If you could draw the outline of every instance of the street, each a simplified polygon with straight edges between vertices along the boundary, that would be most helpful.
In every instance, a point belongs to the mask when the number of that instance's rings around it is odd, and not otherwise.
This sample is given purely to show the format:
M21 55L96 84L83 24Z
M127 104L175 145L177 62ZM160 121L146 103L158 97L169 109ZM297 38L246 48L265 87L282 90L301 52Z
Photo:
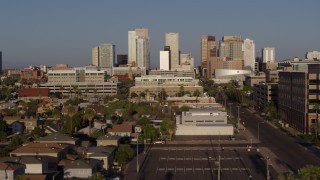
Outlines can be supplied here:
M296 142L293 138L289 137L278 129L269 125L266 121L256 114L251 112L246 108L240 107L240 111L239 115L242 123L243 123L247 130L250 130L252 134L253 134L261 140L260 147L264 147L270 149L278 158L281 163L285 163L287 167L289 167L291 171L297 172L297 170L305 166L310 164L315 165L320 165L320 159L313 153L306 148ZM232 104L232 115L237 118L238 113L238 109L236 105ZM257 134L259 129L259 135Z

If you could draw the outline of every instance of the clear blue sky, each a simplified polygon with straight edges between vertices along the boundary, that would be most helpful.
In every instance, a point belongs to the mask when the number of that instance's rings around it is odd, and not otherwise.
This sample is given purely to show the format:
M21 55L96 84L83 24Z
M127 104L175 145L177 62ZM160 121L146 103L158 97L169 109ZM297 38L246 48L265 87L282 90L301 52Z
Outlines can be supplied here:
M214 34L219 41L223 35L237 35L241 34L243 38L249 38L255 40L257 52L263 47L271 46L276 48L276 58L280 60L295 57L303 57L306 51L320 50L320 25L319 0L269 0L265 1L249 0L225 0L221 1L205 0L201 1L189 0L164 0L160 1L142 0L89 0L56 0L52 1L34 0L10 0L0 2L0 49L3 53L3 68L21 67L40 64L53 65L57 63L67 63L72 66L81 66L91 63L91 48L100 43L112 43L116 45L116 54L127 53L127 32L138 27L148 28L151 44L151 65L154 67L159 65L159 50L163 49L166 32L180 32L180 49L183 53L190 52L195 58L197 65L200 61L200 38L202 34Z

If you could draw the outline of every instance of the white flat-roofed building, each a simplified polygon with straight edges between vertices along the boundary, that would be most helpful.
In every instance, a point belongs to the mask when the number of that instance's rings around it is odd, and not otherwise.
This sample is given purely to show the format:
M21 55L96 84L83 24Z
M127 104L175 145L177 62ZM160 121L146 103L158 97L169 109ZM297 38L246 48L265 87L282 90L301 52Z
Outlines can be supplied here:
M215 108L195 108L185 112L182 112L182 115L180 115L176 116L176 122L177 126L176 135L233 135L233 125L227 123L227 113L223 111L222 111L217 107Z
M310 52L307 52L306 55L306 59L311 60L316 59L320 59L320 51L314 51Z

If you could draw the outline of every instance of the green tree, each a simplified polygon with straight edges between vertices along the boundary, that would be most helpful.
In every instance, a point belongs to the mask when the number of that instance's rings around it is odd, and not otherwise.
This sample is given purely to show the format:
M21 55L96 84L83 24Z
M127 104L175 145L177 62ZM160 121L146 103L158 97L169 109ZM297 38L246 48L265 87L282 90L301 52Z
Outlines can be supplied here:
M309 165L305 167L304 167L300 169L299 168L298 174L301 180L311 180L309 179L318 180L316 179L320 178L320 168L319 166Z
M160 129L162 133L162 134L166 135L170 135L170 142L171 140L173 135L176 129L176 124L172 121L169 119L164 119L160 124Z
M168 96L164 88L161 88L163 89L159 92L158 97L158 98L161 103L166 100L167 96Z
M6 132L8 128L8 124L7 126L6 121L0 120L0 132Z
M188 111L191 109L189 106L186 106L184 105L179 108L181 112Z
M55 120L58 120L60 117L60 111L57 109L55 109L52 111L52 115Z
M102 136L104 136L104 132L101 130L97 130L93 132L90 134L90 137L92 137L96 139L97 139Z
M290 172L284 172L286 173L282 173L280 176L279 175L277 179L280 180L295 180L294 174Z
M137 121L137 125L142 126L142 127L147 125L150 124L150 119L146 117L143 117Z
M105 180L106 178L99 172L93 174L91 174L93 175L89 177L89 180Z
M70 118L70 123L71 127L70 125L71 129L70 127L71 133L73 132L73 126L74 128L73 124L72 120L73 122L73 118L76 112L75 108L73 106L69 105L67 111L67 113Z
M10 147L12 148L16 148L20 146L25 142L25 138L23 138L20 136L14 136L11 140L9 144Z
M197 88L193 93L193 96L198 97L199 97L201 93L200 92Z
M42 137L46 135L45 130L39 127L35 127L31 132L31 136L35 139Z
M132 92L130 96L132 97L130 98L134 98L138 97L137 93L133 92Z
M141 97L145 98L146 94L145 92L141 92L140 94L140 98Z
M120 144L115 154L115 158L116 162L118 162L121 166L125 165L128 161L128 160L132 158L134 154L134 150L129 146L131 145L126 144L122 144L121 146Z
M90 108L86 108L85 111L85 117L88 119L89 123L89 127L88 125L89 129L89 134L91 134L91 126L93 118L96 116L96 113L94 109Z

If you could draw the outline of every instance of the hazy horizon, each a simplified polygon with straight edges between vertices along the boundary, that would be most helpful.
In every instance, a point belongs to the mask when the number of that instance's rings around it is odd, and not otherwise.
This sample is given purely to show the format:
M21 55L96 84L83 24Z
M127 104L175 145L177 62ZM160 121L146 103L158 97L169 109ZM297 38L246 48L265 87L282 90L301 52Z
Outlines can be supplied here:
M179 32L180 47L181 53L191 53L195 60L195 65L200 65L200 43L201 35L207 34L216 36L217 43L224 35L241 35L242 39L249 38L255 41L257 53L264 47L276 47L276 60L281 60L296 57L303 57L307 51L320 50L320 38L318 30L320 28L318 10L320 2L315 0L306 2L296 0L270 1L255 1L251 0L243 1L232 0L220 2L208 1L157 1L153 2L145 0L139 1L101 1L70 0L44 1L37 0L29 1L2 1L0 8L0 49L3 55L3 68L13 68L44 64L50 66L59 63L66 63L72 66L82 66L91 63L91 49L100 43L112 43L116 45L116 54L127 54L128 44L128 31L141 27L148 28L151 46L151 67L159 67L159 51L163 49L165 42L165 32Z

